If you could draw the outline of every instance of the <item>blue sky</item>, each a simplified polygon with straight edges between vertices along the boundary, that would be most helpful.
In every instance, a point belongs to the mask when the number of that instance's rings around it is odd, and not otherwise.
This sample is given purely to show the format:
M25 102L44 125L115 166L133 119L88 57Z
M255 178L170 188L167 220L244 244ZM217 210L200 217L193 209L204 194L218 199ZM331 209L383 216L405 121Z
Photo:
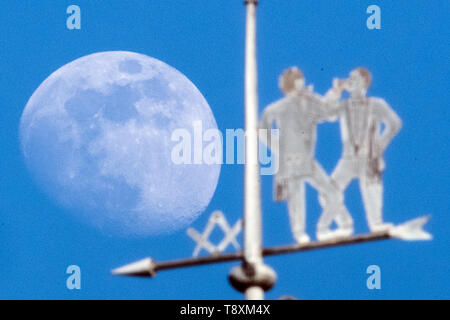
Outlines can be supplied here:
M59 67L79 57L99 51L122 50L139 52L159 59L180 70L198 87L210 104L220 129L243 127L243 73L245 12L241 0L217 1L196 0L100 1L8 1L0 12L0 85L2 89L0 133L0 298L77 299L241 299L241 295L232 290L225 279L234 263L165 272L150 280L110 277L109 269L149 256L161 261L190 256L195 245L183 230L169 236L135 239L107 237L67 214L37 188L26 169L19 149L18 130L20 116L30 96L43 80ZM398 223L426 214L433 214L427 229L434 235L434 241L411 243L391 241L269 258L267 262L277 271L279 279L274 289L266 295L272 299L288 294L301 299L418 299L449 298L449 160L448 95L449 45L448 1L358 1L292 0L278 1L260 0L258 27L259 83L260 108L281 97L277 84L278 75L287 67L296 65L304 71L307 82L322 94L330 87L332 77L345 77L352 68L362 65L372 70L374 80L370 95L383 97L403 119L403 128L386 153L387 170L384 176L385 197L384 210L386 220ZM214 209L222 209L233 223L242 215L242 166L228 165L223 167L218 187L209 208L192 226L201 230ZM272 177L263 177L264 245L292 243L285 205L272 202ZM328 172L334 168L341 151L338 123L320 125L317 156ZM357 233L368 232L357 185L353 182L346 195L347 206L355 218ZM308 230L311 235L320 213L316 192L310 187L307 192L308 208ZM82 290L69 292L66 287L66 267L79 264L82 271ZM82 13L82 30L66 30L66 8L72 4L80 5ZM374 292L366 288L366 268L373 263L381 267L382 289ZM373 3L381 7L382 30L366 29L366 8Z

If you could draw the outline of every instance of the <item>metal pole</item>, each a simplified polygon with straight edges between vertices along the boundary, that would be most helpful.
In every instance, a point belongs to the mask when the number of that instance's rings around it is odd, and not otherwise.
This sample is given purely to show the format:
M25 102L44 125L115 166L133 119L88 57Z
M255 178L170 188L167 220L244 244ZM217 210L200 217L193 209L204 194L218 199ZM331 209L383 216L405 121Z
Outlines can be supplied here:
M245 119L246 141L245 165L244 214L244 252L246 261L253 264L262 263L262 240L261 231L262 227L261 218L260 170L258 160L258 139L257 135L258 123L258 107L257 84L256 39L256 1L247 1L246 51L245 60Z
M264 297L264 290L270 288L275 283L275 273L269 268L263 264L262 253L261 195L259 157L258 150L258 111L257 78L256 35L256 8L259 0L246 0L245 3L247 9L246 26L245 72L245 130L246 134L245 149L244 184L244 228L243 265L239 268L234 269L230 276L230 281L235 288L245 293L246 299L251 300L262 300Z
M254 265L262 264L262 236L260 176L258 158L258 139L257 135L258 123L257 70L256 41L256 11L257 1L246 1L247 10L246 29L245 75L245 119L246 141L245 167L244 196L244 262ZM254 286L247 289L245 294L247 300L262 300L264 297L264 291L259 287Z

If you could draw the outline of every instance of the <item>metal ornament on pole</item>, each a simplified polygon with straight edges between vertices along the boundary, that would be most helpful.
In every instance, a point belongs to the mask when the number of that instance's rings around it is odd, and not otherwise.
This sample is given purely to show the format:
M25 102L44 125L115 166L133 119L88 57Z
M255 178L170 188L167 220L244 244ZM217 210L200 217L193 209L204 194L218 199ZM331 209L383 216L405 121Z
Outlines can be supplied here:
M426 216L417 218L396 226L392 226L385 230L362 235L338 237L309 243L300 243L275 247L263 248L262 243L261 183L259 162L257 73L256 40L256 8L259 0L245 0L247 12L246 25L245 79L245 147L244 190L243 251L231 253L222 253L230 243L237 248L236 236L241 229L241 220L231 228L222 213L218 211L213 213L202 235L192 228L187 233L197 244L193 258L175 260L163 262L157 262L149 258L112 270L113 275L143 277L154 277L158 271L240 260L242 264L232 269L229 275L229 281L235 289L245 294L245 298L249 300L264 300L264 292L272 288L276 281L277 277L273 269L264 264L262 257L329 248L339 246L391 239L397 239L409 241L429 240L433 237L423 229L430 217ZM216 225L222 228L225 234L224 240L217 246L209 242L209 236ZM212 255L204 257L197 257L202 248Z

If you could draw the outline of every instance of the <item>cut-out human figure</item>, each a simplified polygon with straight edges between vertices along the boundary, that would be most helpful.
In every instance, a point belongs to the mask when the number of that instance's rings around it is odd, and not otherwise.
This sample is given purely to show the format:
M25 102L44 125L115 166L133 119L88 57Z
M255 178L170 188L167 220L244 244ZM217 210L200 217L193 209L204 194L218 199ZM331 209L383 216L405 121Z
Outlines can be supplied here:
M341 112L340 119L341 135L343 146L343 154L331 177L334 182L343 194L351 181L359 178L359 184L369 227L372 232L383 231L390 228L393 224L384 223L382 213L383 197L382 174L385 168L383 155L388 145L401 128L401 120L385 101L381 98L367 97L366 93L372 81L370 72L365 68L357 68L350 73L350 77L344 81L343 87L350 93L350 98L341 102L340 107ZM337 223L343 218L338 214L328 211L321 216L318 227L324 229L330 226L334 219Z
M315 158L315 149L317 137L317 125L322 122L332 120L339 114L338 102L342 91L335 81L333 88L323 97L313 92L312 87L305 87L305 80L302 72L297 67L292 67L284 72L281 76L279 82L280 89L286 96L270 105L264 111L259 128L269 131L275 125L279 130L279 147L274 149L271 145L270 136L266 137L260 135L261 140L266 143L271 150L279 150L279 154L275 155L279 164L279 169L275 177L275 201L287 201L291 228L294 237L298 243L308 243L310 239L305 230L306 213L305 194L305 181L317 189L321 197L321 204L323 208L323 216L336 216L331 212L338 212L341 218L337 221L339 229L342 235L349 235L353 233L353 221L342 202L341 193L331 182L331 180Z

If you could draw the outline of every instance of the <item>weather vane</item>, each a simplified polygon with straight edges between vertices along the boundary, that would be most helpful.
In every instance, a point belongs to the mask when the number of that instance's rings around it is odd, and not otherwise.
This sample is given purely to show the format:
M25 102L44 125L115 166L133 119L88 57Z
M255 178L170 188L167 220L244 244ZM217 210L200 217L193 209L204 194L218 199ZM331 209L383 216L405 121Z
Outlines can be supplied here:
M243 263L230 271L229 280L234 288L245 294L247 300L263 300L265 291L272 288L276 281L276 272L264 264L263 257L394 238L405 240L429 240L432 236L422 229L430 217L420 217L397 226L383 222L382 211L382 173L386 167L383 158L384 152L401 127L401 120L383 99L367 97L366 93L372 81L370 72L364 68L358 68L352 71L348 79L334 79L331 89L323 97L314 92L311 86L306 87L303 73L296 67L286 70L280 78L280 89L286 96L266 108L259 123L258 115L256 41L256 14L257 0L246 0L247 15L246 31L245 78L245 128L244 203L244 218L231 227L221 211L213 212L202 235L191 227L187 233L197 244L192 258L156 263L151 257L114 270L115 275L154 277L158 271L184 267L239 260ZM287 201L291 230L296 243L276 247L262 248L261 194L258 143L258 129L272 129L274 123L279 129L279 151L278 156L279 170L274 180L275 201ZM330 177L324 171L314 155L317 136L317 125L324 121L334 121L339 119L344 153ZM354 235L353 220L344 203L344 192L352 179L358 178L370 233L362 235ZM305 231L305 183L309 183L318 190L320 203L323 210L317 226L317 241L312 242ZM217 225L224 231L224 239L217 245L210 243L209 236ZM230 244L238 251L239 245L236 238L243 227L243 250L232 253L222 253ZM349 99L341 100L341 95L344 90L350 93ZM260 137L270 149L271 140ZM210 256L198 256L203 248ZM335 230L329 229L333 222L338 226Z

